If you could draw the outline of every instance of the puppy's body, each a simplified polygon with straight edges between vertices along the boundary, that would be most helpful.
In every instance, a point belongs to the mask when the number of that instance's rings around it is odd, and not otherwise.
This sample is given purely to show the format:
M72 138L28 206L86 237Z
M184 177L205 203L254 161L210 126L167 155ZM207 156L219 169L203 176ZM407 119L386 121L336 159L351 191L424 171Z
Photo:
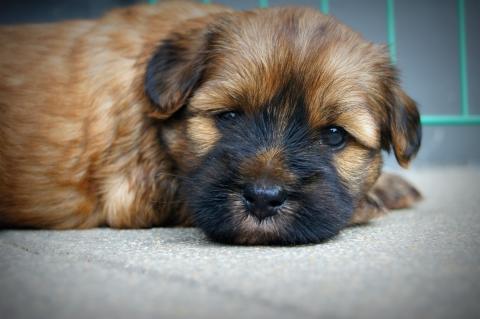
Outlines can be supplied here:
M2 223L24 226L64 228L106 225L117 227L141 227L157 225L169 219L172 212L181 213L176 195L178 183L172 174L171 164L165 157L165 153L157 141L156 128L146 115L152 111L149 101L143 92L143 85L146 63L156 45L184 20L223 10L215 6L197 6L189 3L173 4L158 6L142 6L114 11L97 21L76 21L52 24L5 27L0 28L0 113L0 219Z
M397 86L394 72L385 53L335 21L309 9L282 9L233 14L227 8L189 3L168 3L157 6L140 6L117 10L98 20L0 28L0 225L23 227L82 228L104 225L115 227L145 227L170 224L190 225L192 218L213 238L242 243L294 243L318 241L333 235L349 222L362 222L383 211L381 201L371 201L368 193L380 174L381 160L380 149L392 146L401 164L406 164L419 148L418 114L413 102ZM260 221L245 212L239 189L261 179L262 183L274 181L290 193L277 216ZM349 134L348 145L337 152L321 146L308 152L320 139L314 133L334 124L343 127ZM242 129L218 119L218 113L241 109ZM307 202L292 196L294 188L300 189ZM313 223L318 230L310 229L304 223Z

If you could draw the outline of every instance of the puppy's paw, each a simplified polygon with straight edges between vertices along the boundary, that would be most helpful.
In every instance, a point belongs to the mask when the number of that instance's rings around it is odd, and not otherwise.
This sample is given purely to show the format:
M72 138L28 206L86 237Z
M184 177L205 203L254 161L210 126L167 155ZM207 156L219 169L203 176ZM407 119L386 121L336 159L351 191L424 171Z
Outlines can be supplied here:
M389 211L384 205L379 198L377 198L374 194L368 193L365 197L359 204L356 208L350 220L349 224L350 226L355 225L360 225L368 223L372 219L376 218L385 214Z
M369 193L374 195L387 209L399 209L412 207L414 204L422 199L421 193L410 183L400 176L388 173L383 173L372 188Z
M391 209L399 209L411 207L417 202L421 200L422 196L418 190L410 183L400 176L388 173L383 173L372 188L366 195L364 199L360 202L353 214L350 221L349 225L359 225L368 223L370 220L385 214Z

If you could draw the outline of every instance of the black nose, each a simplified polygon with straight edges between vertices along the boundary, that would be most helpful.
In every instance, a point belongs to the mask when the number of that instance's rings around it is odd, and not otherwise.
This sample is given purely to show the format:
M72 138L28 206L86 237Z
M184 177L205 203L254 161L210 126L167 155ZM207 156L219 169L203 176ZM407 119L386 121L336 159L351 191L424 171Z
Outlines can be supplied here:
M243 195L245 199L247 208L249 212L257 217L257 218L262 219L266 218L266 217L275 215L277 212L276 208L280 206L285 202L287 195L285 190L281 186L275 185L248 184L245 188Z

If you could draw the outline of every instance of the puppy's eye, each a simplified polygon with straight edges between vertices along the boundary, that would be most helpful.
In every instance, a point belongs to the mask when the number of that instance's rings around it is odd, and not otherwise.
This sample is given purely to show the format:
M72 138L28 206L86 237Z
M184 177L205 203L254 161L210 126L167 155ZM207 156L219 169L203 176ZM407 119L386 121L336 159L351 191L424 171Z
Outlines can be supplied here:
M322 128L321 135L321 140L322 144L328 145L332 147L337 149L343 147L345 144L347 137L347 133L343 128L336 126L330 126L323 129Z
M216 116L219 120L224 121L233 121L239 118L241 114L239 111L228 111L224 112L216 114Z

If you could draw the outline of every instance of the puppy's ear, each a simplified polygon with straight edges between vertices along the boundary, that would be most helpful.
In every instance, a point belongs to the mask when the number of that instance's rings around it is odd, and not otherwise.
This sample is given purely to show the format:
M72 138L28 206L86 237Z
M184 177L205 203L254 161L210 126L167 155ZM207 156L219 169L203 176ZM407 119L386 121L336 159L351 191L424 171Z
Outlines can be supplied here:
M391 145L398 162L402 167L407 167L420 148L422 135L422 129L420 121L420 116L415 101L412 99L395 83L390 90L389 122L389 127L385 127L386 134L389 138L388 142L384 143L385 148L389 149Z
M150 116L161 119L166 119L186 104L192 93L200 84L204 70L205 70L208 57L208 48L211 35L208 29L208 22L212 19L203 19L193 21L182 27L182 31L175 32L161 42L150 59L147 66L144 86L147 95L155 106L155 110Z

